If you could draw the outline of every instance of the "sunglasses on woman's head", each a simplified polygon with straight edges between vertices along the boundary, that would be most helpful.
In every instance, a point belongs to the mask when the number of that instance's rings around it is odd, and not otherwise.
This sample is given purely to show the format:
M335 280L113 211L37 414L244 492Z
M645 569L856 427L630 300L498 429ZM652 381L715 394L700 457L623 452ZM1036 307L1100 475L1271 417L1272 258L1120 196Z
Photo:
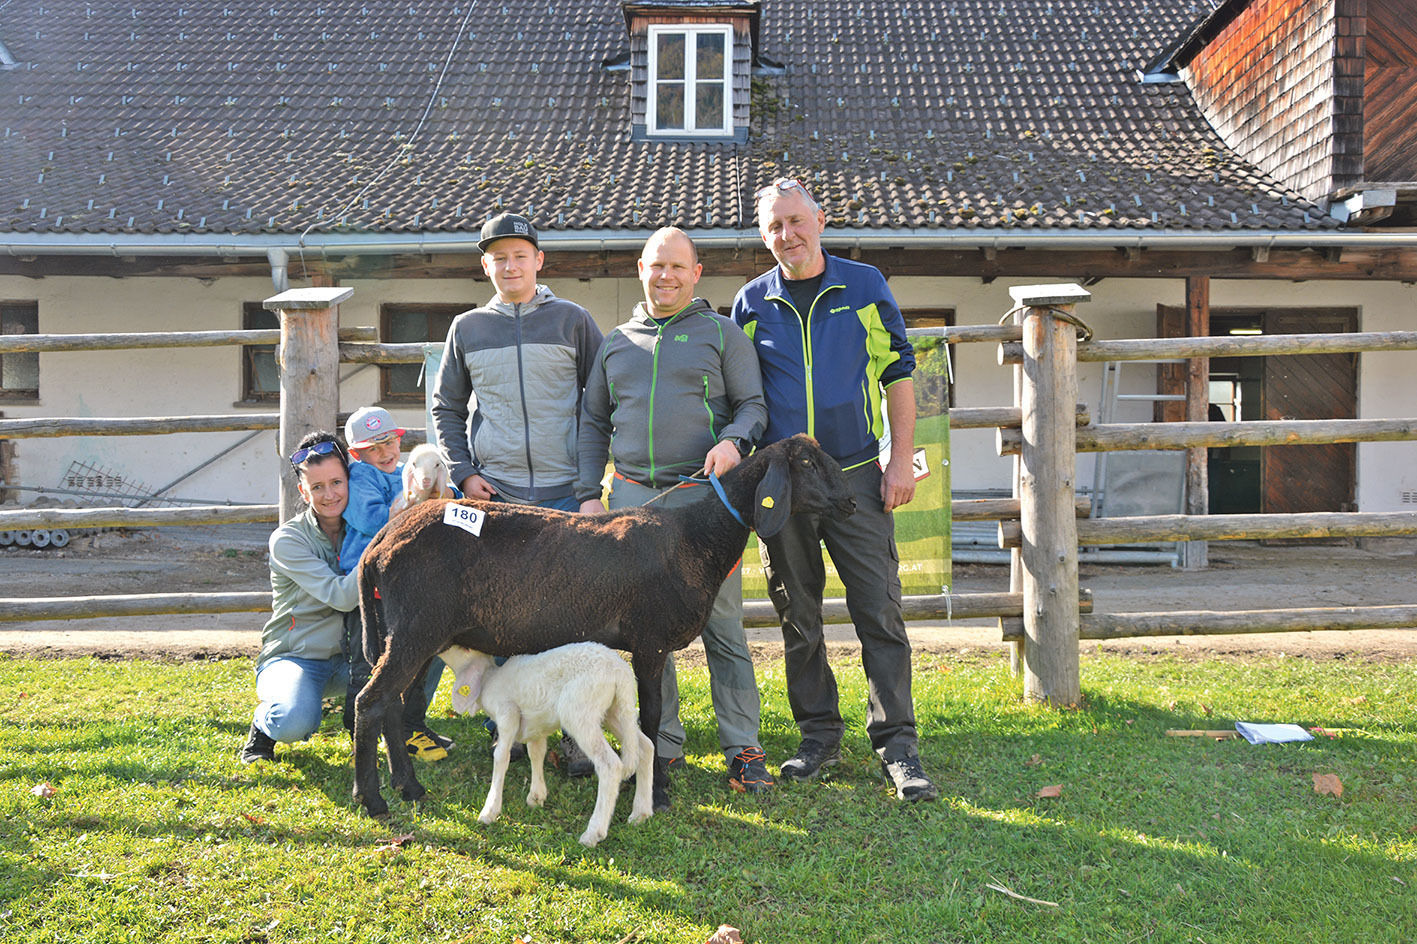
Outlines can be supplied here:
M798 180L794 178L779 178L770 184L759 189L755 194L755 199L760 200L764 197L775 192L785 193L795 190L801 191L810 201L811 196L806 187Z
M289 456L292 466L297 468L311 456L324 456L336 452L339 446L333 441L323 441L297 450Z

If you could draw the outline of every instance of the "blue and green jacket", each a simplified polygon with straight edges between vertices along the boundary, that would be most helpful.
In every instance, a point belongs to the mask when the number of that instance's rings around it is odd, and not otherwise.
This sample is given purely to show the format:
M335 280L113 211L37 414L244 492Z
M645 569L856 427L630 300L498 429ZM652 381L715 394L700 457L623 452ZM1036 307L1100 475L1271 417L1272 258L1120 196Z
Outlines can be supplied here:
M826 452L848 469L876 459L883 430L883 389L911 377L915 364L913 350L906 336L904 319L881 273L876 267L825 254L825 268L819 293L807 312L796 311L778 266L744 286L735 297L732 316L752 340L757 351L768 411L768 424L762 440L763 445L803 432L816 438Z
M610 332L599 349L585 386L578 444L579 476L575 495L582 501L599 497L608 454L612 457L618 474L652 488L676 485L680 476L702 468L706 454L717 442L727 439L758 440L767 419L757 361L750 341L734 323L716 313L704 299L697 298L662 326L651 317L642 302L636 306L630 320Z

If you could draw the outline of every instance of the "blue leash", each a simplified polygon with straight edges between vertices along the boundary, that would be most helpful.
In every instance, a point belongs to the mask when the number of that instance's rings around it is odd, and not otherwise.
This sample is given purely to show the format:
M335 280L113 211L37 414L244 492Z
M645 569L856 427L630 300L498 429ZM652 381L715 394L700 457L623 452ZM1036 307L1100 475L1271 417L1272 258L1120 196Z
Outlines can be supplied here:
M709 481L721 502L737 522L747 529L752 530L751 526L746 522L738 511L731 505L721 484L716 474L711 472L707 474ZM704 479L681 475L680 479L682 483L702 484Z

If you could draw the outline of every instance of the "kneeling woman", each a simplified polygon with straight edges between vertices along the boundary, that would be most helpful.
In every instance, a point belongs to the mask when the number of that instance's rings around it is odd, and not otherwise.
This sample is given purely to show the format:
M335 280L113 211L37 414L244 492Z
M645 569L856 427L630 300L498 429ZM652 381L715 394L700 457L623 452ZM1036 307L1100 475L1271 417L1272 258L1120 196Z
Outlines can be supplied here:
M343 698L349 669L342 651L343 615L359 605L355 569L342 576L338 556L343 537L343 513L348 501L349 458L332 433L321 431L307 435L290 458L306 510L277 528L268 541L274 612L264 628L256 670L258 706L240 758L246 764L273 759L275 743L307 740L320 726L324 696Z

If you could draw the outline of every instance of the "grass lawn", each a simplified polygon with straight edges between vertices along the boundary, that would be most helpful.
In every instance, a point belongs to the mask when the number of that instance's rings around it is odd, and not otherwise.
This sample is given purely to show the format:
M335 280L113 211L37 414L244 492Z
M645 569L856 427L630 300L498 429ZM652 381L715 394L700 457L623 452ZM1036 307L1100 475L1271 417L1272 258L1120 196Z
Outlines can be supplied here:
M838 666L849 724L842 767L822 783L782 786L766 797L727 792L702 668L681 670L692 768L674 782L675 809L638 827L626 826L627 790L607 840L591 852L575 843L593 804L593 783L552 776L546 809L524 807L525 767L513 768L503 820L488 828L476 823L490 767L481 727L468 718L438 725L460 743L448 761L419 768L430 798L415 808L391 795L391 821L371 822L352 806L348 739L334 717L311 742L278 749L278 763L247 769L234 759L254 704L251 666L245 661L176 664L0 658L0 942L229 941L703 942L720 922L739 927L746 942L845 944L849 942L1411 942L1417 934L1417 665L1268 658L1191 661L1084 656L1084 708L1065 712L1023 705L1005 663L995 657L918 654L915 678L923 757L942 788L939 802L906 807L886 794L860 724L865 686L855 660ZM1236 719L1350 728L1342 737L1286 746L1166 737L1167 728L1224 728ZM765 746L773 766L797 745L778 662L761 669ZM1315 773L1339 777L1341 797L1316 793ZM57 791L45 799L32 790L46 781Z

